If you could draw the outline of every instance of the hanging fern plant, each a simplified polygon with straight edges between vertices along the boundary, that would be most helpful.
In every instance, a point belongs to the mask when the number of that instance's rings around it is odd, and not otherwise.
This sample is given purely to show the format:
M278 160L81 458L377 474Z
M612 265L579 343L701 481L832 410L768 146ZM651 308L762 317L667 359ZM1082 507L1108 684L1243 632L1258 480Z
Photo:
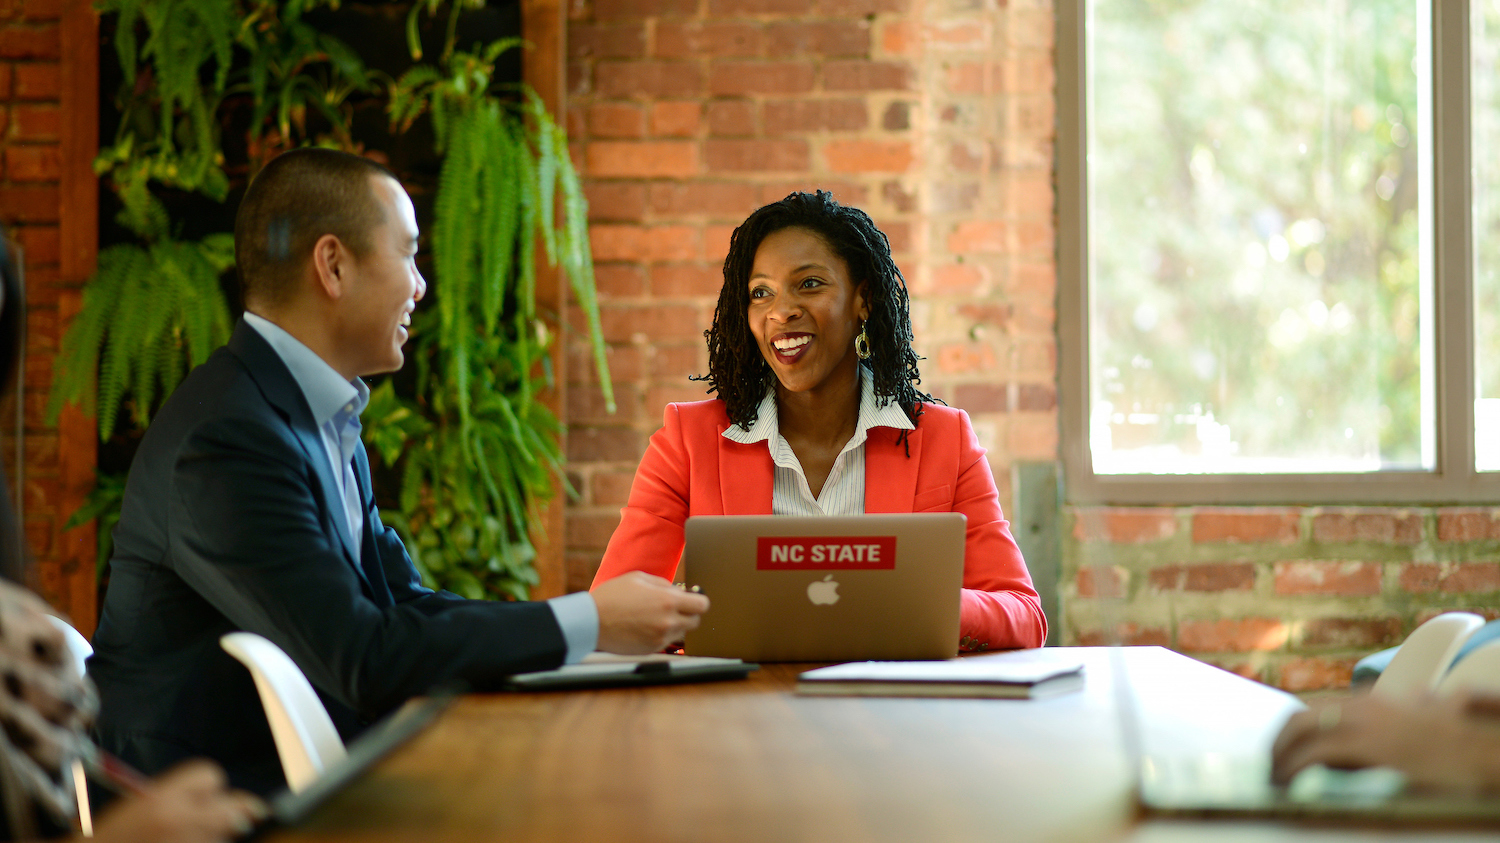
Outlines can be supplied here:
M560 423L535 396L551 382L547 355L555 342L536 310L537 252L565 272L587 321L596 363L611 407L587 235L586 204L561 131L529 87L494 82L495 60L519 41L504 39L467 53L455 51L460 11L484 6L483 0L454 0L449 7L443 49L435 64L417 64L396 82L366 69L355 51L309 23L305 13L318 6L337 8L338 0L99 0L100 12L118 15L114 44L122 73L120 130L94 166L122 202L118 221L137 240L101 249L97 272L85 288L83 308L66 333L51 398L52 413L71 402L98 419L101 439L109 440L122 417L137 432L187 372L229 337L231 312L219 282L233 262L232 234L185 239L157 193L163 187L224 202L232 179L244 179L280 151L309 142L362 152L352 128L351 97L384 97L394 131L404 132L425 115L430 118L443 157L431 229L434 255L433 289L415 323L416 394L399 394L389 378L375 389L365 416L367 442L400 477L399 509L384 514L403 534L428 583L472 597L524 597L537 580L529 536L534 513L561 480ZM103 477L69 526L98 517L102 529L117 520L123 477ZM235 107L247 103L246 161L226 163L219 135ZM435 15L444 0L416 0L406 19L413 60L420 60L419 14ZM100 566L109 555L107 531L101 531Z
M400 525L414 558L435 583L471 598L500 594L523 599L536 580L529 532L535 507L550 497L554 478L561 478L560 422L535 396L547 382L546 356L552 339L536 310L537 240L550 264L562 266L589 322L597 365L605 371L586 225L586 204L561 131L530 88L492 86L495 59L521 42L505 38L473 53L445 51L442 70L422 64L405 74L393 88L389 111L399 130L425 113L431 116L439 150L444 152L432 227L435 309L427 310L417 324L418 401L409 407L385 390L372 399L369 440L390 466L403 460ZM399 424L398 412L422 417L424 423Z

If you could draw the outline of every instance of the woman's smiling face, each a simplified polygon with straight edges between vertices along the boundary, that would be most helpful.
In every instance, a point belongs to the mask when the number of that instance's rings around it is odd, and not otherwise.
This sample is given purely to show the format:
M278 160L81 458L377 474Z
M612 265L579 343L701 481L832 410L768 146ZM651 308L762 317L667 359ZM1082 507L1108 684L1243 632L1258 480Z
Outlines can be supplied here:
M836 374L853 377L858 367L853 342L869 312L859 285L850 277L847 265L820 236L804 228L785 228L767 235L757 248L748 283L748 321L761 353L785 390L795 392L816 390Z

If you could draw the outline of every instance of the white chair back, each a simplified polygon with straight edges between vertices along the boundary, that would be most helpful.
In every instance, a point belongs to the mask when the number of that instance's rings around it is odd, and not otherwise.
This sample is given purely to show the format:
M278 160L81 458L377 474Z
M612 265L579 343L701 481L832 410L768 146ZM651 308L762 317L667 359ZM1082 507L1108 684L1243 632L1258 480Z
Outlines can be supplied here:
M85 662L93 653L91 644L79 631L66 621L58 617L49 615L49 620L62 633L67 647L72 656L77 673L81 678L85 673ZM93 837L91 810L88 794L86 773L82 761L76 759L72 762L70 771L73 782L78 809L81 833L86 837Z
M1434 692L1463 644L1472 633L1485 623L1479 615L1462 612L1450 612L1436 616L1420 626L1408 636L1372 687L1371 692L1384 695L1390 698L1403 698Z
M280 648L260 635L247 632L225 634L220 640L221 647L250 669L268 719L290 789L295 792L305 789L330 765L345 758L346 751L342 741L317 694L298 667Z
M1437 686L1436 693L1441 696L1447 696L1463 691L1480 693L1492 696L1500 696L1500 640L1493 640L1476 647L1450 668Z

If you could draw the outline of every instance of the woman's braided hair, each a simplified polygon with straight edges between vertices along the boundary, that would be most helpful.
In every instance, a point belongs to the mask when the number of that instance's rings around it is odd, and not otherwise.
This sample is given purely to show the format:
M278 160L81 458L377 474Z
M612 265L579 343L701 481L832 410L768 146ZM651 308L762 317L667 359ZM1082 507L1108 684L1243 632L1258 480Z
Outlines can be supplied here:
M749 291L748 282L757 250L766 236L786 228L804 228L821 238L847 265L852 282L861 287L870 310L866 326L871 354L863 363L873 374L873 390L880 407L895 401L915 425L921 413L920 404L933 399L915 388L920 381L918 358L911 346L913 337L905 279L891 257L888 239L862 210L838 204L826 190L813 193L796 192L775 203L761 207L733 232L724 267L724 279L711 328L705 332L709 353L709 374L693 379L708 381L709 391L725 402L728 419L748 430L756 421L760 404L775 378L750 330L748 322Z

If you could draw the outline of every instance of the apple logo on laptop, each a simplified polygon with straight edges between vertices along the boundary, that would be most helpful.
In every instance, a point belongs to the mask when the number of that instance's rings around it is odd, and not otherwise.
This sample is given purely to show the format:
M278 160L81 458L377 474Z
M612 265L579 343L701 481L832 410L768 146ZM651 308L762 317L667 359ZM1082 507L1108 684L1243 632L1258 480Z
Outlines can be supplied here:
M808 585L807 594L810 601L815 605L832 605L840 599L837 589L839 584L833 580L833 575L829 574L823 580L814 582Z

